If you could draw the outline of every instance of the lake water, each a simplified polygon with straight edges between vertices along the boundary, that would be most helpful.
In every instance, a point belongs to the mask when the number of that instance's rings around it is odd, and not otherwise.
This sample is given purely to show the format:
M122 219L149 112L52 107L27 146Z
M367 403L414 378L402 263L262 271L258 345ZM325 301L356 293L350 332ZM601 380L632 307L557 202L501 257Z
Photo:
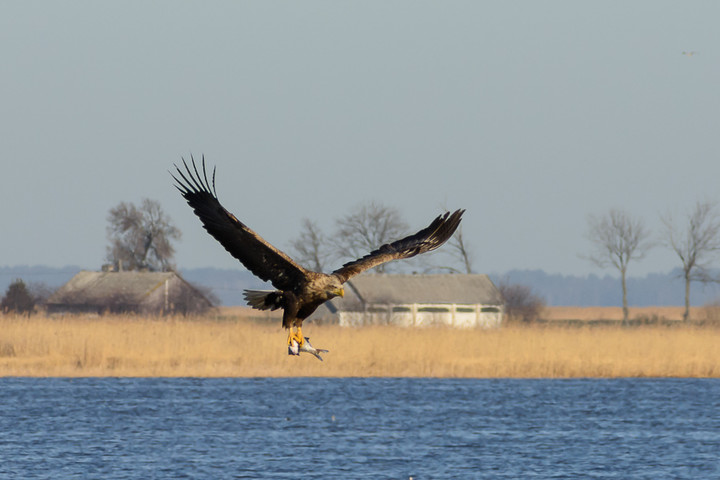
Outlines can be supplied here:
M720 380L672 379L564 380L362 379L42 379L0 378L0 478L5 479L196 479L284 479L533 479L594 478L630 479L720 479Z

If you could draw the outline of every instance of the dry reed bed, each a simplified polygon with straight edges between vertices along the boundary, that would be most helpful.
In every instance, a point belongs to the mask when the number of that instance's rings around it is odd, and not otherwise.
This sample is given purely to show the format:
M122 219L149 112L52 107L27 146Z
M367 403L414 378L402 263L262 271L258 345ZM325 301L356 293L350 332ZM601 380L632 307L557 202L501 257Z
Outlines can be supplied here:
M467 377L476 378L665 377L720 377L720 328L686 326L598 327L508 326L495 330L460 330L444 328L413 329L396 327L343 328L335 326L307 325L305 331L315 346L330 349L323 363L306 354L296 357L287 357L284 345L286 334L277 321L259 323L238 317L227 319L144 318L129 316L85 317L81 316L61 318L0 316L0 376L187 376L210 377L303 376Z
M622 307L584 307L562 306L551 306L544 309L542 313L543 321L564 321L573 320L590 322L595 321L615 321L620 323L623 317ZM643 319L673 321L681 321L685 308L681 306L670 306L654 307L629 307L629 319L634 320ZM715 313L712 306L704 307L690 307L691 318L698 320L706 320Z

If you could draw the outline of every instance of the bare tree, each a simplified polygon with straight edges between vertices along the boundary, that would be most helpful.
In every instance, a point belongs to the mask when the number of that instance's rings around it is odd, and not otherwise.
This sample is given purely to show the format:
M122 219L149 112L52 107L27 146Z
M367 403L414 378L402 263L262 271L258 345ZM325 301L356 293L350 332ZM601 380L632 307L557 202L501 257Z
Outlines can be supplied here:
M472 263L473 259L466 242L463 232L462 225L460 225L453 236L448 242L448 253L456 260L462 264L465 273L469 274L473 273Z
M678 255L682 263L683 275L685 282L685 310L683 316L685 322L689 321L690 297L690 285L692 281L707 282L717 281L710 272L710 264L720 249L720 216L716 203L706 201L697 203L694 209L688 216L688 223L682 227L676 226L669 213L661 218L665 226L664 243Z
M173 224L170 218L166 215L157 201L144 198L139 208L131 203L122 202L110 210L107 218L109 223L107 231L110 244L107 249L107 259L114 263L122 263L122 267L130 270L147 269L155 271L160 270L169 270L175 267L172 263L174 249L170 241L180 239L181 233Z
M332 239L334 250L338 257L343 258L354 259L364 255L384 244L401 238L406 234L408 227L398 211L393 208L372 202L357 207L347 215L336 220L337 230ZM385 273L387 264L382 264L375 268L378 273Z
M302 264L318 272L323 272L327 266L327 263L331 256L331 247L329 241L315 222L306 218L302 222L302 226L299 237L291 242L291 246L296 260Z
M470 246L467 242L463 230L463 225L460 224L453 236L449 239L446 245L442 251L445 253L445 258L450 258L451 265L446 265L440 266L436 265L426 268L425 271L440 270L448 271L452 273L465 274L469 274L473 273L473 264L474 256L472 255ZM447 212L450 209L444 204L440 207Z
M336 220L337 229L332 236L326 236L314 221L304 218L299 236L290 243L294 258L300 263L318 271L324 271L331 260L353 260L361 257L376 249L382 245L402 238L407 234L408 226L396 209L372 202L357 207L347 215ZM456 261L460 261L463 265L464 270L446 266L432 266L427 264L428 255L404 263L405 266L413 265L421 271L442 270L471 273L471 258L462 237L462 233L459 228L454 237L448 243L450 253ZM387 273L387 263L375 268L378 273Z
M518 284L513 284L501 280L498 284L498 289L502 297L505 308L505 315L509 321L520 321L526 323L531 323L540 319L546 304L545 300L541 297L533 292L529 286Z
M44 305L48 298L51 296L55 289L43 282L30 282L28 285L28 289L37 306L40 306Z
M588 216L588 239L596 246L594 251L588 259L601 268L611 266L619 270L621 276L623 311L623 323L625 326L628 322L627 290L626 277L629 262L634 259L641 260L653 245L649 240L650 232L646 229L642 220L632 218L622 210L611 209L605 216L597 217L592 215Z
M448 241L443 250L445 259L450 262L447 264L436 264L428 262L437 252L420 259L423 267L422 271L426 273L434 271L443 271L458 274L469 274L473 273L472 263L473 258L462 231L462 225L460 225L454 234Z

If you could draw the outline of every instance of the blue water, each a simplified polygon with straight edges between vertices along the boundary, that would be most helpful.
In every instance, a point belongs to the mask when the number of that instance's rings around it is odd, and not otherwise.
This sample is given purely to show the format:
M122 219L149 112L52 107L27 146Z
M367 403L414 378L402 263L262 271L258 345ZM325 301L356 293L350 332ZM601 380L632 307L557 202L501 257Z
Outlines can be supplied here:
M552 479L575 478L648 479L720 479L720 381L688 379L543 380L350 379L30 379L0 378L0 479L152 479L156 478L381 479Z

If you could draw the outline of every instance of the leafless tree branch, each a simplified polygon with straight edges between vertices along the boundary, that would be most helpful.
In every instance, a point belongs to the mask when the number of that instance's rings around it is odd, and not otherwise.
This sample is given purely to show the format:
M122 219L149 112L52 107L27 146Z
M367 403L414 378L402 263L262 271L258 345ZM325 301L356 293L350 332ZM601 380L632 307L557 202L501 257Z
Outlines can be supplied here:
M107 218L108 222L107 233L110 244L107 249L107 260L113 263L122 262L123 268L131 270L143 269L156 270L170 270L174 268L172 261L174 250L171 241L181 238L181 232L173 224L170 218L166 215L157 201L144 199L139 207L131 203L122 202L110 210Z
M705 201L696 203L695 208L687 215L687 223L683 226L678 226L669 214L663 215L661 219L665 227L663 243L677 254L682 263L683 277L685 281L685 310L683 316L684 321L689 321L690 293L690 283L695 281L704 283L718 281L710 272L711 263L717 259L717 254L720 250L720 215L717 204L713 202Z
M408 227L397 209L372 202L357 207L347 215L336 220L337 229L333 237L332 242L335 252L339 258L351 260L362 256L384 244L401 238L407 234ZM382 264L375 268L378 273L384 273L387 269L387 264Z
M323 233L316 222L306 218L302 220L302 225L299 237L291 242L294 258L303 265L318 272L324 272L332 255L330 242Z
M588 258L592 262L602 268L612 266L620 272L621 276L623 303L623 324L627 324L628 320L627 289L626 278L628 265L631 260L641 260L653 245L650 239L650 232L646 228L642 220L630 217L626 212L616 209L611 209L607 214L599 217L592 215L588 216L588 239L594 244L594 250Z

